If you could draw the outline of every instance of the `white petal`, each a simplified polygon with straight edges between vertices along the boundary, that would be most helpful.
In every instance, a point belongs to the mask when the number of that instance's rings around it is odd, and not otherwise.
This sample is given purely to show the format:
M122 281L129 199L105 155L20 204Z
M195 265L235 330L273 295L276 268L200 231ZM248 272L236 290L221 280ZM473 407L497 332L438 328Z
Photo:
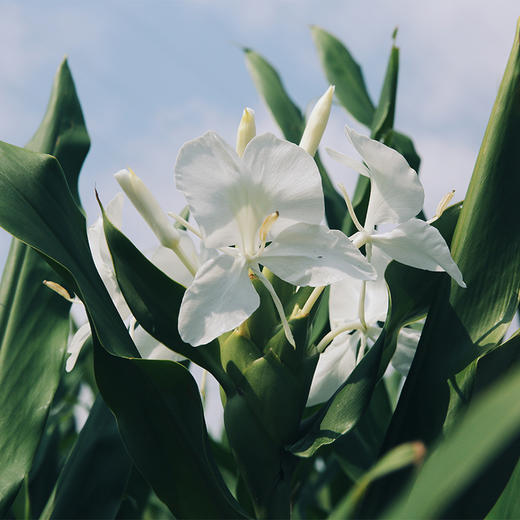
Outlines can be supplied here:
M399 333L397 343L397 347L393 357L392 358L391 363L397 372L406 377L407 376L415 354L418 343L421 335L421 331L409 328L403 328Z
M176 353L166 347L146 332L143 328L139 326L134 331L134 335L133 335L135 344L140 354L143 359L156 359L178 361L185 359L182 355Z
M361 162L353 159L341 153L329 148L325 148L329 156L351 169L360 174L367 177L370 177L370 172L368 168Z
M193 280L193 276L176 254L171 249L160 246L155 251L150 258L151 262L160 269L172 279L186 287L190 285ZM199 262L198 255L194 245L187 233L180 231L181 238L179 244L182 249L192 264L198 266Z
M191 211L203 234L207 247L217 247L238 244L240 240L240 234L235 217L235 212L239 209L232 204L241 204L240 199L247 198L249 190L248 185L241 170L241 162L235 151L221 138L215 132L208 132L202 136L183 145L178 155L175 169L176 185L185 195Z
M268 215L275 211L279 211L279 217L273 226L272 231L273 237L285 228L297 222L302 222L312 224L320 224L324 218L324 203L321 178L314 159L302 149L294 144L277 138L271 134L263 134L252 139L246 147L243 157L244 164L251 173L253 182L252 203L261 206L263 214L262 221Z
M365 223L365 228L370 231L376 224L387 223L400 223L414 217L421 211L424 200L424 191L418 176L414 170L410 167L402 155L395 150L379 142L359 134L346 126L347 134L352 143L370 170L371 186L370 200Z
M82 348L87 339L90 337L91 333L90 325L88 321L86 323L79 327L73 336L68 346L67 352L69 356L66 361L66 372L70 372L74 367L76 363Z
M328 285L349 276L365 279L372 279L376 277L375 271L365 258L343 233L337 230L331 230L324 226L301 224L295 224L281 232L265 250L259 261L266 266L279 277L295 285L304 286L317 286Z
M445 271L462 287L466 287L461 273L451 256L448 246L439 231L425 222L417 219L411 219L388 233L372 236L373 245L382 249L385 253L401 263L422 269L433 271Z
M199 269L192 284L185 293L182 302L179 315L179 330L182 340L195 346L207 343L224 333L238 326L253 313L259 304L259 297L252 285L248 275L248 270L243 258L224 255L208 261Z
M356 352L359 339L359 333L355 332L354 334L345 333L338 335L320 356L313 378L307 403L307 406L312 406L327 401L347 379L350 374L356 366Z

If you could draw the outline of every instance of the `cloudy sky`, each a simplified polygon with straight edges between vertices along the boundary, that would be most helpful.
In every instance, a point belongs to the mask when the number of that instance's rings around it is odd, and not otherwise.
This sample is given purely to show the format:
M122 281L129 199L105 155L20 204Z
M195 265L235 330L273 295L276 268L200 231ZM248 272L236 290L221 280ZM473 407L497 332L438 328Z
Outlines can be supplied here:
M166 209L179 211L185 203L173 184L173 167L177 152L182 143L212 128L231 142L244 105L256 109L258 131L277 131L254 88L245 67L240 46L248 46L263 54L278 68L293 99L305 110L327 87L307 26L314 23L339 36L363 67L370 94L377 100L395 25L399 27L398 44L402 48L396 126L412 136L423 159L421 175L426 188L426 211L431 214L442 194L455 187L459 199L463 197L507 57L520 11L517 0L441 0L434 2L372 0L369 5L363 2L294 0L230 1L150 1L70 2L0 1L0 139L22 146L29 139L44 113L54 73L63 56L68 55L93 144L81 176L80 191L91 223L98 215L93 193L95 185L106 202L118 191L112 174L122 167L131 166L153 189ZM336 106L322 143L344 151L349 150L342 128L353 121L343 109ZM154 238L128 204L125 229L143 247L154 246ZM335 180L353 187L354 175L329 162ZM4 259L9 239L4 232L0 237L0 259Z

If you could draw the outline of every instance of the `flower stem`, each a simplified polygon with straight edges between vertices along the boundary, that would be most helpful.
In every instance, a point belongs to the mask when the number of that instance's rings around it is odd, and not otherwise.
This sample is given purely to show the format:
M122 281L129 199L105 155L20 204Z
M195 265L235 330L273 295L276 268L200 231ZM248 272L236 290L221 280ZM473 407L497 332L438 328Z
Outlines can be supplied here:
M191 274L192 274L194 277L197 271L197 267L193 263L186 255L184 251L180 245L179 241L174 242L172 241L168 246L178 257Z
M199 238L202 239L202 236L200 232L184 218L172 212L168 212L168 215L174 219L188 230L190 231Z
M327 286L321 286L319 287L315 287L302 308L293 313L293 317L303 317L308 315L316 302L326 287Z
M279 315L286 337L289 343L296 349L296 346L294 338L286 317L284 309L282 304L274 288L270 282L263 274L257 265L250 267L262 282L270 294L273 300L273 302Z
M317 352L322 353L331 342L335 338L342 333L347 332L353 330L358 330L362 328L362 324L358 321L354 321L346 324L338 328L331 331L324 336L320 341L317 346Z
M343 196L347 206L349 214L355 226L360 232L364 232L364 228L360 223L355 213L352 202L343 184L338 184L339 188Z

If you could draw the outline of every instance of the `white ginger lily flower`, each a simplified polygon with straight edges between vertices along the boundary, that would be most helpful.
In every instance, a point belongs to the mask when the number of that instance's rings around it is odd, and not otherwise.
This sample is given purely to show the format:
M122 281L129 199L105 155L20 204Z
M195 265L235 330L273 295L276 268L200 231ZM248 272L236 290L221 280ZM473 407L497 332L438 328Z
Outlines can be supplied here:
M414 218L422 208L424 200L424 191L418 176L401 154L384 144L361 135L346 126L346 134L363 159L364 163L352 159L338 152L328 149L331 156L361 174L369 177L371 184L370 197L364 227L360 224L355 215L348 195L344 192L349 211L359 232L351 238L358 247L367 244L372 244L374 248L378 248L393 259L410 266L431 271L445 271L462 287L466 287L461 272L452 258L446 243L439 231L424 221ZM392 231L381 233L376 232L376 225L388 223L398 225Z
M351 278L347 278L331 286L329 301L329 315L331 332L345 330L334 337L331 343L320 355L310 389L307 406L312 406L328 400L347 379L361 358L366 345L371 346L379 336L388 311L388 295L386 283L383 275L390 259L380 252L375 252L372 261L379 275L378 280L365 282ZM398 336L396 350L391 361L392 365L401 375L406 376L412 362L420 335L420 331L408 328L402 328ZM357 302L362 300L363 283L366 283L366 292L364 298L364 319L366 328L360 323Z
M135 321L119 287L114 270L111 257L103 230L103 221L100 216L88 230L88 238L94 262L102 280L122 320L129 323L130 329L137 348L143 358L160 359L167 359L177 361L185 358L167 348L150 335L140 326L134 329ZM173 279L187 287L194 277L179 259L171 250L164 247L159 247L152 256L151 261ZM74 367L80 353L81 349L91 333L89 322L88 321L76 331L69 344L67 351L69 355L66 362L66 371L70 372ZM104 210L114 226L121 229L122 225L122 213L124 198L123 193L118 193L109 203ZM197 255L193 244L186 233L180 232L180 241L184 249L194 261L197 261Z
M238 326L254 312L259 304L259 297L249 280L249 269L260 278L273 297L289 341L294 342L279 300L270 284L261 272L260 263L285 281L300 286L320 286L336 282L348 275L362 279L375 278L374 270L344 234L321 225L324 215L324 203L320 176L312 156L295 145L268 133L254 138L246 145L242 158L214 132L208 132L201 137L185 144L180 150L175 168L177 186L185 195L206 247L218 249L222 254L204 263L197 272L193 283L185 293L179 315L179 331L183 340L193 345L202 345Z

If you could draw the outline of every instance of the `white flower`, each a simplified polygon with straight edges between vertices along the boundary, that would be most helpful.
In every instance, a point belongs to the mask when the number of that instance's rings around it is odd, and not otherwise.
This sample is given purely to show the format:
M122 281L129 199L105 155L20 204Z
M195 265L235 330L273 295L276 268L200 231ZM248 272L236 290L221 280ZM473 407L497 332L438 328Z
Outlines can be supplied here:
M134 329L135 321L118 285L110 254L103 229L103 221L100 216L93 225L87 230L89 243L94 262L102 280L122 320L128 323L137 348L142 357L151 357L155 359L164 359L179 360L184 358L167 348L150 335L140 326ZM193 277L186 267L170 249L159 247L153 255L151 261L173 279L186 286L192 281ZM69 355L66 362L66 371L69 372L73 369L82 348L91 333L89 322L87 320L74 334L69 344L67 351ZM122 227L122 212L124 197L122 193L118 193L106 206L105 211L112 224L119 229ZM192 260L197 261L197 254L193 245L187 234L179 231L179 241Z
M296 145L267 134L253 138L246 147L242 158L214 132L208 132L201 137L185 144L179 152L175 169L177 188L184 192L194 218L198 223L205 247L218 249L223 254L204 263L197 272L193 283L185 293L179 315L179 331L183 340L193 345L201 345L240 325L259 306L259 297L249 280L249 268L258 276L270 291L278 308L288 339L292 339L280 303L260 269L260 264L266 266L279 277L295 285L321 286L336 282L348 275L364 279L374 278L374 270L360 253L342 233L320 225L325 215L320 175L312 157Z
M348 196L346 198L352 218L359 232L353 238L354 243L359 247L365 244L371 244L392 258L404 264L417 268L434 271L446 271L461 287L465 287L461 272L453 260L445 241L437 229L431 226L427 222L414 218L421 210L424 200L424 191L416 172L410 168L403 156L391 148L379 142L358 134L353 130L346 127L346 133L354 147L363 158L364 164L332 150L328 150L330 155L359 173L370 178L371 186L370 197L364 227L355 218ZM381 233L376 232L376 224L398 224L392 231Z
M331 331L348 329L335 337L327 348L321 354L314 374L308 399L307 406L312 406L328 400L347 379L362 357L365 346L372 346L379 336L388 311L388 295L386 283L383 274L390 259L379 252L375 252L372 261L379 275L378 280L365 282L351 278L347 278L331 286L329 301L329 315ZM414 356L421 331L403 327L398 336L396 351L391 361L394 368L404 376L406 376ZM367 284L364 300L364 318L366 329L359 321L358 303L362 298L363 283Z

